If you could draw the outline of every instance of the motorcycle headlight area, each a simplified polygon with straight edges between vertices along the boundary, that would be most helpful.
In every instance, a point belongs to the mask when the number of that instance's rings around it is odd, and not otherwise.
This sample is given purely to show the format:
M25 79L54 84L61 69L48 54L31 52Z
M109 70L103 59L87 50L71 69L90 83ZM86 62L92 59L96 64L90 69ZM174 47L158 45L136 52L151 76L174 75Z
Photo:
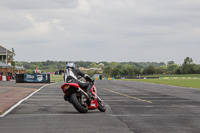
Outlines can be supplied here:
M67 85L63 87L66 89L68 89L70 87Z

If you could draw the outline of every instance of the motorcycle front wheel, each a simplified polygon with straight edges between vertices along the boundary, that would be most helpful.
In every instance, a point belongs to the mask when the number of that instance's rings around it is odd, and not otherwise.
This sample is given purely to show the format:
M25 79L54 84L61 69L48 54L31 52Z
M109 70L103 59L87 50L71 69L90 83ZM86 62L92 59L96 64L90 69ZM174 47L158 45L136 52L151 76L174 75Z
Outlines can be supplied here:
M77 94L78 93L73 93L72 95L71 93L70 100L70 101L77 111L81 113L87 113L88 111L88 106L86 102L83 103L82 100L81 95Z
M101 101L98 97L97 99L98 104L98 108L101 112L105 112L106 111L106 107L102 100Z

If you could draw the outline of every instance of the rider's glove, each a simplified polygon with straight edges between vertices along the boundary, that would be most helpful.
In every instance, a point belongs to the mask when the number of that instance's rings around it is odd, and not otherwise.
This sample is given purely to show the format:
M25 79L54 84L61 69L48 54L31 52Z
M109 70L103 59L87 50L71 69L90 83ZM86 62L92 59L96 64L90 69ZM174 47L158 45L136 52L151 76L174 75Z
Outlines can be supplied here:
M85 74L84 78L87 80L91 81L92 83L93 80L89 75Z

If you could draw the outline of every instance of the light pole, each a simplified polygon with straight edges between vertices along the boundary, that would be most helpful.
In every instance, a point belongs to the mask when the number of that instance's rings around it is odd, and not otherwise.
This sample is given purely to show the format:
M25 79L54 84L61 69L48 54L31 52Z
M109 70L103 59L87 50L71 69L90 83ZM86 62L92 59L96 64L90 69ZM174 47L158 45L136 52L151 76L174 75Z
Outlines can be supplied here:
M7 63L7 48L6 50L6 65Z

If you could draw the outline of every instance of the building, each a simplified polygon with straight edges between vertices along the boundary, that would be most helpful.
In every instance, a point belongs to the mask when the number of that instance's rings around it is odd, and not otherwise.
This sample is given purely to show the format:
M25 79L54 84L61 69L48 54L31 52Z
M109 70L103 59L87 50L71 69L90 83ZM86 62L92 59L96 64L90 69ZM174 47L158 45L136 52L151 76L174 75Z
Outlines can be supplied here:
M94 70L95 72L95 70L100 71L103 69L101 68L89 68L90 70Z
M13 73L26 73L26 69L22 67L15 66L15 69L11 64L12 60L13 62L13 58L15 55L13 48L12 51L9 50L0 45L0 75L5 75L5 76L9 75ZM16 70L15 71L15 72L12 71Z
M0 75L1 75L5 76L11 74L9 73L13 73L13 67L12 66L0 61Z
M15 73L18 74L25 74L26 73L26 69L23 67L15 66Z
M83 67L79 67L80 70L83 71L88 71L89 69Z
M11 61L13 61L13 58L15 54L14 51L11 51L7 49L0 45L0 61L5 63L9 65L11 65Z
M93 70L93 71L97 70L95 71L102 71L102 68L91 68L87 69L89 68L79 67L80 70L85 71Z

